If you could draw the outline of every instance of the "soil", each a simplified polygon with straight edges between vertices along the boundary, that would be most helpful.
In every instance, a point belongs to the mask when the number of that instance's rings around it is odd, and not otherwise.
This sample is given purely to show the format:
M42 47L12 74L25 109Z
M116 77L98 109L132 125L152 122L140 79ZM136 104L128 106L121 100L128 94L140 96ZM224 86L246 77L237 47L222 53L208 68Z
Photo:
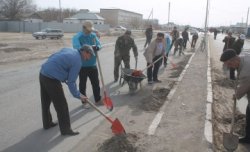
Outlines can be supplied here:
M178 63L178 66L174 69L173 70L175 71L170 74L172 75L168 77L171 78L176 78L180 76L178 75L180 75L182 71L185 67L188 61L191 56L192 55L189 55L185 56L184 60Z
M222 68L222 64L219 60L219 56L217 52L212 51L216 49L211 48L211 55L212 61L211 59L212 69L212 76L213 98L213 130L214 136L213 134L214 142L214 151L219 152L226 152L226 150L223 145L223 134L224 132L228 133L230 132L232 116L233 101L232 97L234 93L234 82L232 81L228 78L229 74L228 72L223 72L224 70ZM238 135L239 136L244 136L245 132L245 115L240 112L236 109L235 120L234 133ZM235 151L240 152L248 152L247 148L239 144L238 149Z

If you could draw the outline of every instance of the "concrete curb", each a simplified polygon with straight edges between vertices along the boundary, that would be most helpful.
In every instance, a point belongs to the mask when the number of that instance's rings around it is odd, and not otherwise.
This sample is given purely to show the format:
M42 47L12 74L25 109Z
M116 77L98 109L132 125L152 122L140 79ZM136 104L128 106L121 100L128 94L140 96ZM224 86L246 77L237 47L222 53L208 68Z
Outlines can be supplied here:
M207 95L206 112L206 116L205 123L204 134L207 141L211 147L210 147L212 151L213 143L213 136L212 119L212 106L213 100L212 83L211 72L210 55L210 47L208 42L207 55Z

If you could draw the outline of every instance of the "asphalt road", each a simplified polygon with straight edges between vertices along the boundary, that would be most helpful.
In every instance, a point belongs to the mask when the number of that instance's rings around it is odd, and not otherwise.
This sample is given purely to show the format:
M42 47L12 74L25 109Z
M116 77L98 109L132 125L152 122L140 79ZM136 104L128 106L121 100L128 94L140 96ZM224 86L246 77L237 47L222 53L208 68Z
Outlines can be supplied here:
M66 85L63 85L65 94L68 102L71 119L72 129L80 132L80 135L72 137L67 137L61 136L58 127L45 131L42 128L41 110L40 101L39 83L38 79L40 67L45 60L32 60L34 61L22 62L13 64L1 65L0 68L0 115L0 137L1 135L0 144L0 151L37 151L68 151L74 147L80 140L86 138L94 129L96 127L102 123L103 119L96 111L83 109L80 101L72 97ZM110 93L115 95L115 88L118 87L118 83L113 84L113 54L114 48L112 45L108 45L99 52L100 59L105 82L110 89L111 87ZM137 44L139 51L139 59L138 68L145 68L145 60L142 55L142 51L144 40L137 42ZM89 82L87 88L87 93L90 99L93 100L92 93L92 89ZM56 113L53 106L51 106L52 116L54 121L57 121ZM135 64L132 51L131 52L131 66L132 68ZM100 107L104 111L108 112L104 107ZM125 89L128 85L124 85Z

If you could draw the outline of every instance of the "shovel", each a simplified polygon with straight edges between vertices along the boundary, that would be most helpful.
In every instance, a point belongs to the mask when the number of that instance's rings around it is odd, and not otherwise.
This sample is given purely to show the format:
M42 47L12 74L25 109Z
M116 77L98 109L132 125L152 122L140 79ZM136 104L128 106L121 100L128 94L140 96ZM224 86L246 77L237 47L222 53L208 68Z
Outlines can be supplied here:
M231 128L230 133L225 133L224 131L223 136L223 145L225 148L226 149L230 152L232 152L236 150L238 146L239 139L238 136L233 134L233 131L235 118L234 118L236 106L236 98L234 98L233 112L232 117Z
M125 130L120 121L116 118L114 121L109 117L105 114L99 109L88 99L86 99L86 102L90 104L90 106L91 106L103 116L113 125L111 127L112 131L115 135L126 134Z
M104 100L103 101L104 105L108 108L106 109L110 109L108 110L111 111L113 110L113 104L111 98L108 96L104 82L103 76L102 72L99 58L98 53L99 52L96 52L96 56L97 60L100 73L101 80L103 88Z

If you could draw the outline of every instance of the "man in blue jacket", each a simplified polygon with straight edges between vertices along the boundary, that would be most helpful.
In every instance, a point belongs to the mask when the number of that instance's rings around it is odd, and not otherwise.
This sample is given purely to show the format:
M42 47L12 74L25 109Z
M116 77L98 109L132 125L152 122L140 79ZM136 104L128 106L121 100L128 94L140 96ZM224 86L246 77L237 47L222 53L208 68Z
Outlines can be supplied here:
M99 80L98 75L98 70L96 64L96 56L92 56L89 60L82 60L82 66L79 75L79 88L81 93L86 96L86 88L87 78L89 78L91 82L92 86L93 93L96 105L97 104L98 105L102 104L100 92ZM101 47L100 43L98 38L94 32L91 31L93 30L92 23L87 21L83 23L83 30L82 32L78 32L72 39L72 42L73 48L77 49L81 48L85 44L93 46L95 51L98 51ZM88 108L88 106L84 104L85 108Z
M77 50L69 48L63 48L58 52L50 56L46 62L42 65L39 78L40 82L41 100L42 111L43 127L44 129L48 129L58 125L52 121L52 117L50 111L50 107L51 101L55 108L57 114L59 125L60 131L62 135L76 135L80 132L75 132L71 129L68 105L64 94L63 89L61 82L63 82L67 84L70 91L73 96L84 101L86 100L86 96L82 95L77 89L76 84L76 80L79 72L81 68L82 59L89 60L94 54L93 50L91 46L85 45L81 49Z

